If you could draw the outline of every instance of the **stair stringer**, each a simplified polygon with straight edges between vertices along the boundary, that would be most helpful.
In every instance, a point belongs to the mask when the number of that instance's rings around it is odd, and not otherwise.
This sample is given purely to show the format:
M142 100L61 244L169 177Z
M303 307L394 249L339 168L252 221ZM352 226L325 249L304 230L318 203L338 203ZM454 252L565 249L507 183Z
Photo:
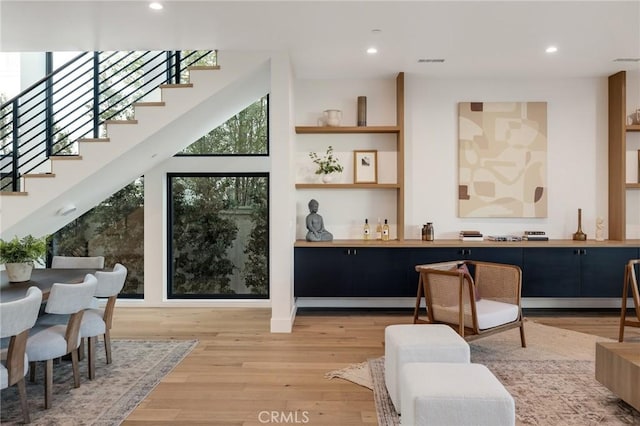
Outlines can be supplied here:
M223 65L220 70L192 70L190 76L191 88L162 88L162 100L166 105L155 107L137 107L134 114L138 124L107 124L108 143L81 143L79 148L82 161L53 161L51 172L56 176L49 179L30 179L25 183L28 196L0 196L0 237L6 239L29 234L39 236L53 233L143 174L167 159L269 92L270 84L270 63L268 53L251 53L219 52L219 57ZM75 206L75 211L64 216L57 213L65 206Z

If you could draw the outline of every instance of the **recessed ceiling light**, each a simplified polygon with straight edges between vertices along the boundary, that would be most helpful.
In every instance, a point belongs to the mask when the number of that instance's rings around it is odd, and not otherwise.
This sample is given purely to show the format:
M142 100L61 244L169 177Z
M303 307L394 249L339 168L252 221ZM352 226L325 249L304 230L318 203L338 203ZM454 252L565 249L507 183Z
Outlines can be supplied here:
M378 52L377 48L373 47L370 47L367 49L367 53L373 55L371 54L376 54Z
M154 10L161 10L163 9L163 5L161 3L157 2L151 2L148 7Z
M444 63L445 61L445 59L441 58L420 58L419 60L418 58L418 63Z
M382 31L383 30L379 29L375 28L377 29L372 29L371 32L375 34L381 33Z
M553 53L557 52L558 48L555 46L550 46L545 49L546 53Z

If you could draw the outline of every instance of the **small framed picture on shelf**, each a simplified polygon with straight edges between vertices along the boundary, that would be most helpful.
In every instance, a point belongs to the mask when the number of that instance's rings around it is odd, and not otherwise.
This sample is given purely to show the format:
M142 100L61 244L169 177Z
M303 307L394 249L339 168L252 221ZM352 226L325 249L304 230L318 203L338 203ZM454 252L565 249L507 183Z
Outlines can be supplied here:
M354 183L377 183L377 150L369 150L367 151L354 151Z

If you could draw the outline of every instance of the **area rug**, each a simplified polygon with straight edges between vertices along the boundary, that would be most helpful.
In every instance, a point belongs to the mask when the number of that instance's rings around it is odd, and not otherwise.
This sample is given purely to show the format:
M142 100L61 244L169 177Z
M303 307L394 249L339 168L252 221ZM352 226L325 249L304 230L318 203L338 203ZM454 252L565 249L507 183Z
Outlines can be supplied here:
M80 388L73 388L73 378L70 361L62 361L54 365L54 380L52 408L44 411L44 386L43 382L44 366L39 362L35 383L30 383L27 377L27 394L29 402L32 425L93 425L108 426L120 424L174 367L197 345L197 341L178 341L170 340L156 341L112 340L112 364L106 365L103 343L98 344L96 350L96 378L88 381L86 360L80 363L81 384ZM1 424L21 424L22 416L16 386L2 390L0 404Z
M624 402L595 380L595 341L611 341L594 336L546 326L529 321L525 326L528 348L521 348L517 329L504 332L471 342L471 362L485 364L504 385L516 401L516 421L518 425L580 426L605 424L610 425L640 425L640 412ZM399 426L399 418L388 395L384 381L384 357L367 360L366 365L369 371L379 424L386 426ZM350 381L354 378L347 367L339 371L328 373L327 377L334 375ZM357 369L356 379L362 387L366 382L357 378L364 376L363 363L353 365Z

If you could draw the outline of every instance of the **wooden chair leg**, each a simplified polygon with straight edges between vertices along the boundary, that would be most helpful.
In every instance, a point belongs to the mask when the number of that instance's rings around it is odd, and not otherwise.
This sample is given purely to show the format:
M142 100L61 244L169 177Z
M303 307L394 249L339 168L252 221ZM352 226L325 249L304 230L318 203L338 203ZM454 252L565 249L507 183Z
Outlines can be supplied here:
M81 361L84 359L84 355L85 353L84 349L85 343L85 338L82 338L80 342L80 344L77 351L78 351L78 360Z
M522 322L519 328L520 328L521 346L524 348L526 348L526 343L524 329L524 323Z
M106 329L104 336L104 342L106 358L106 363L109 364L112 362L111 350L110 339L110 334L109 329Z
M34 383L35 382L36 370L36 363L35 361L31 361L30 363L29 361L29 379L31 383Z
M95 347L97 338L96 336L87 338L88 352L88 378L92 381L95 377L95 359L96 351Z
M621 310L620 322L619 335L619 342L623 342L624 338L625 325L626 319L626 309L628 292L628 288L631 280L630 275L629 266L626 266L625 269L623 289L622 295Z
M30 423L30 417L26 392L26 387L24 377L16 383L19 393L22 410L23 414L23 418L25 423Z
M72 350L74 351L71 351L71 357L73 374L74 380L74 387L77 388L80 386L79 365L78 358L78 354L76 350Z
M52 404L52 397L53 373L52 375L53 369L53 360L51 359L45 361L45 382L44 380L45 394L44 396L45 400L45 409L51 408Z

